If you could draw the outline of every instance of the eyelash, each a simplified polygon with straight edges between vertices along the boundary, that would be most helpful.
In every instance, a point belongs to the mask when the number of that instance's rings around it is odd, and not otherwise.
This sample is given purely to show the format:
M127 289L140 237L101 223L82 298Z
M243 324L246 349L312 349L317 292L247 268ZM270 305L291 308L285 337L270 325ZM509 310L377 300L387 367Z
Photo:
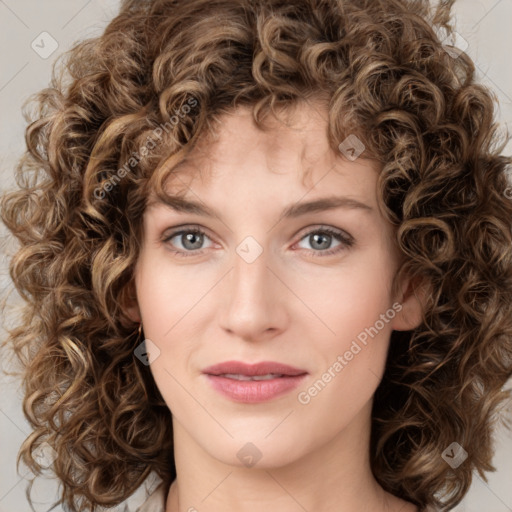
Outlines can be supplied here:
M340 231L327 227L322 227L320 228L316 228L304 234L299 241L299 242L307 237L318 233L327 234L335 238L343 244L332 249L324 250L309 250L308 252L315 257L326 257L337 253L345 249L353 246L354 242L353 238ZM196 227L177 230L171 233L162 240L165 244L178 235L187 234L204 235L209 238L206 232ZM177 256L182 257L187 257L196 256L202 254L204 250L189 251L175 250L171 249L171 252Z

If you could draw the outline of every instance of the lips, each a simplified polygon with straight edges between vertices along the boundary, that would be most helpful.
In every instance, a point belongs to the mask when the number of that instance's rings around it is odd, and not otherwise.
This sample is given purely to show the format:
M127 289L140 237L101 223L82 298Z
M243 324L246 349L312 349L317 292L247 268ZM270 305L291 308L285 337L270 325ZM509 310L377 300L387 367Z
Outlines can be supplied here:
M216 376L229 375L237 375L249 377L258 376L264 376L270 374L282 376L293 376L304 375L308 373L306 370L301 369L282 363L269 361L265 361L254 364L249 364L238 361L226 361L203 369L203 373Z
M225 397L233 401L246 404L254 404L272 400L289 393L303 382L309 372L292 366L276 362L266 361L255 364L248 364L237 361L228 361L205 368L203 372L211 387Z

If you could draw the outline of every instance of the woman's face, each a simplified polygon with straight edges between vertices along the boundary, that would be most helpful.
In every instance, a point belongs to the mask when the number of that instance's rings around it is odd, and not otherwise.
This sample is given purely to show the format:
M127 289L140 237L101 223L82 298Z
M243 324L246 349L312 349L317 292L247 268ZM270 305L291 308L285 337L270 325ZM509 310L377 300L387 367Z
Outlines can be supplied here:
M325 114L303 105L297 111L291 128L275 123L271 132L262 133L253 124L250 111L244 108L222 119L218 139L195 156L168 185L168 193L184 193L183 198L213 212L179 211L157 201L147 208L144 218L144 237L135 277L138 306L131 313L142 322L154 379L173 416L173 425L216 460L233 465L247 465L245 455L261 458L258 465L276 466L289 463L354 430L360 438L366 436L372 398L383 373L391 330L410 328L415 316L402 298L391 296L392 277L397 267L397 256L392 244L393 230L378 210L376 192L378 169L362 156L352 161L332 152L327 143ZM209 366L232 360L248 363L271 361L293 366L306 374L299 378L276 377L278 394L265 394L269 384L209 376L202 371ZM299 206L327 199L340 201L335 208L308 208ZM222 381L236 390L234 395L224 394L214 385ZM302 172L311 171L311 184L303 184ZM253 392L253 401L244 401L240 394ZM282 391L283 378L293 389ZM282 216L292 206L296 214ZM196 172L203 168L203 178Z

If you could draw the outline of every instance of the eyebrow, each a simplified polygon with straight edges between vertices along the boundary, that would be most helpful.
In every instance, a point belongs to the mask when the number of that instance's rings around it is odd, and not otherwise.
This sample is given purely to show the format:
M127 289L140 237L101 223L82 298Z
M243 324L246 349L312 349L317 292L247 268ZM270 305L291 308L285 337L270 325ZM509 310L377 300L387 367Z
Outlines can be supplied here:
M355 199L341 196L332 196L321 198L306 202L295 203L286 207L278 220L296 218L311 213L322 212L339 208L358 209L365 211L372 211L373 208ZM221 220L220 215L214 210L198 202L175 196L166 196L165 199L160 197L154 201L154 205L163 204L178 212L195 214L203 216L209 216Z

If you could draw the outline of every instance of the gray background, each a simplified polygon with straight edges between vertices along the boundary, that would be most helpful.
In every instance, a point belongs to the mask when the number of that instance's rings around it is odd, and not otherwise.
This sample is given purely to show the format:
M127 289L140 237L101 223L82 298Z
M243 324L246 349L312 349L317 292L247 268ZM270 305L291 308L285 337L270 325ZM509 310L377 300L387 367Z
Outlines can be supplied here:
M0 192L12 186L14 164L24 150L24 134L25 124L19 107L27 97L48 84L52 65L56 57L71 46L74 41L99 34L117 11L118 0L57 0L31 1L0 0L0 168ZM512 0L458 0L454 9L457 31L462 38L458 44L468 43L467 51L476 63L479 79L496 93L500 105L497 114L503 128L512 131L512 68L510 55L512 48ZM16 473L15 464L17 452L22 441L31 431L21 411L21 391L15 379L0 374L0 500L0 512L29 512L30 508L25 496L27 467L20 466L21 475ZM488 474L488 485L476 474L471 489L463 503L454 510L472 512L512 512L512 434L501 427L496 432L496 454L494 462L498 472ZM48 510L50 503L56 499L58 486L52 479L38 479L34 485L35 510L39 511ZM14 247L4 239L1 247L0 290L9 287L5 257ZM42 53L51 49L49 36L39 36L44 31L49 33L59 46L49 57ZM143 498L142 489L128 500L134 508ZM34 40L39 43L39 54L30 46ZM1 359L2 368L10 367L4 355ZM509 142L505 152L511 154L512 146ZM44 46L40 43L42 37L46 38Z

